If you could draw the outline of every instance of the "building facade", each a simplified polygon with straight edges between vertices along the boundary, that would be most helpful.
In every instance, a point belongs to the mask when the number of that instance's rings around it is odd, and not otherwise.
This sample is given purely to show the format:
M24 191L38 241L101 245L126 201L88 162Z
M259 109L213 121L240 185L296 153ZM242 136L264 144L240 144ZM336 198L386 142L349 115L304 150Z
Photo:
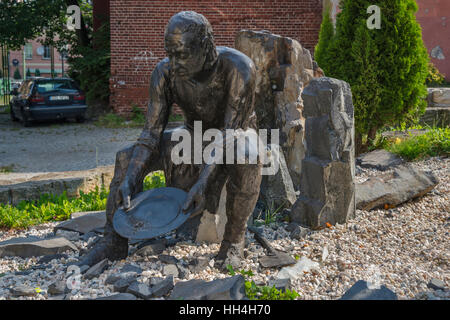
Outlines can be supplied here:
M158 1L136 0L95 0L94 5L94 12L106 14L109 10L111 33L111 51L110 104L116 114L129 115L133 105L145 108L149 98L148 88L151 73L157 62L165 57L164 46L164 29L170 17L176 13L185 10L192 10L203 14L212 24L217 45L233 47L235 34L242 29L265 30L295 39L312 52L318 40L324 5L330 2L334 19L339 10L339 0L215 0L203 1L178 0ZM450 82L450 0L417 0L418 5L417 20L421 24L424 42L428 50L431 60Z
M57 50L49 46L43 46L37 39L27 43L22 50L16 51L10 51L9 56L9 68L10 78L13 78L16 70L20 73L22 80L29 70L30 76L36 76L36 72L38 69L38 75L45 77L51 77L51 52L53 49L54 61L54 71L57 76L62 76L62 71L64 67L64 74L66 74L68 66L65 56L64 59Z

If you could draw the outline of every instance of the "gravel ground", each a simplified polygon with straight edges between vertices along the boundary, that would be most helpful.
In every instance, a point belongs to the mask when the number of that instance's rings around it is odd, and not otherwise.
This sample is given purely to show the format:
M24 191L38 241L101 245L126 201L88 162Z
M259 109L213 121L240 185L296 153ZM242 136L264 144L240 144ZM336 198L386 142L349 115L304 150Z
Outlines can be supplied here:
M293 287L300 295L299 299L338 299L358 280L375 281L384 285L396 293L400 299L450 299L449 239L450 221L450 159L433 158L413 164L424 170L432 170L440 179L440 184L431 192L421 198L389 210L357 211L357 217L345 224L310 233L306 238L299 240L291 239L286 229L286 223L264 227L264 236L269 239L274 247L289 252L292 256L305 257L320 263L320 267L303 275L293 283ZM25 259L15 258L0 259L0 299L13 299L9 294L8 288L21 284L26 284L32 287L39 287L42 291L34 297L22 297L18 299L47 299L46 288L56 279L65 279L65 263L78 259L78 253L68 253L69 259L52 260L51 267L40 270L36 270L27 275L15 276L14 271L24 270L36 265L38 258ZM148 257L143 258L133 255L124 260L116 262L98 278L83 282L80 290L72 295L70 299L94 298L113 294L113 286L103 284L108 275L115 273L126 263L131 263L139 266L144 270L137 281L148 282L153 276L163 277L164 264L154 258ZM211 264L199 273L190 273L182 279L176 277L175 282L192 278L210 280L227 277L227 273L221 272L213 267L213 259L219 248L218 244L181 243L166 249L163 253L175 256L185 265L196 257L203 256L211 259ZM253 271L256 276L250 277L258 284L265 284L278 273L280 269L265 269L260 267L258 259L264 255L263 249L253 238L252 234L247 233L246 259L244 269ZM53 223L18 232L0 233L0 240L5 240L13 237L33 235L43 237L51 235ZM447 290L443 291L426 288L432 278L440 279L445 282ZM359 182L376 173L376 170L362 170L358 178ZM78 241L74 243L80 248L86 248L87 242Z
M14 165L13 172L50 172L84 170L90 169L100 166L113 165L117 151L135 142L141 131L141 128L122 128L118 129L100 128L88 122L83 124L72 122L45 122L37 123L28 128L23 127L20 123L11 121L9 115L0 114L0 168Z

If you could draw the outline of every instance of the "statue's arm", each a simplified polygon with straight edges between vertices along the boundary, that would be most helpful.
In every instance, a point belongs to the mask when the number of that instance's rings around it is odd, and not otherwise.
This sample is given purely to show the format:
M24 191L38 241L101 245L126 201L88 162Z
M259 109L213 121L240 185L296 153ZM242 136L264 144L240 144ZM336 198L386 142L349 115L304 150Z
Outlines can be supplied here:
M247 72L236 69L229 73L228 80L228 90L229 94L225 106L225 114L224 129L222 133L225 141L234 141L234 137L226 138L226 129L247 129L250 117L254 110L255 71L252 64ZM204 194L208 187L216 178L220 164L204 164L198 180L191 190L183 209L186 213L192 205L192 202L199 202L206 200L197 194ZM199 206L193 213L194 215L201 212L203 206Z
M170 114L170 110L172 103L169 92L168 85L168 73L167 58L157 65L152 74L150 84L150 94L145 124L141 134L136 143L134 149L126 174L126 179L134 190L138 184L142 183L150 163L157 160L160 152L159 148L160 142Z

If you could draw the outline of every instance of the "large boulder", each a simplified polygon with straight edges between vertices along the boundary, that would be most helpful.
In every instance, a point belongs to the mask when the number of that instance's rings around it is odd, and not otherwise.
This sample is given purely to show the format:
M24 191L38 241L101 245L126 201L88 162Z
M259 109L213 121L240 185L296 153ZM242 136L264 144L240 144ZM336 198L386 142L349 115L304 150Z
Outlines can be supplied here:
M297 187L300 181L301 166L305 151L303 143L304 133L304 119L302 115L303 103L300 95L303 89L316 75L320 77L321 73L317 65L313 60L309 50L305 49L297 40L272 34L267 31L259 31L243 30L237 33L235 41L235 48L250 57L253 61L257 70L255 102L255 107L258 119L259 129L280 129L280 141L294 185Z
M294 186L290 175L287 166L283 153L279 146L274 144L270 144L268 150L271 165L274 161L278 161L278 165L272 164L272 168L276 166L280 169L273 175L265 175L262 177L260 197L260 200L268 206L281 209L284 208L289 208L296 202L296 196Z
M432 190L439 182L438 178L431 172L420 171L409 165L403 165L394 169L393 172L384 174L370 178L364 182L356 186L356 205L357 209L365 210L369 210L384 206L393 207L412 199L422 196Z
M343 81L325 77L313 79L303 92L305 122L306 156L302 162L302 171L299 197L291 210L291 220L305 226L315 229L331 224L343 223L355 215L355 185L354 181L355 171L354 146L354 121L352 96L349 84Z
M356 162L360 167L374 169L384 171L401 164L404 163L403 159L398 156L383 149L379 149L371 152L360 155L356 160Z

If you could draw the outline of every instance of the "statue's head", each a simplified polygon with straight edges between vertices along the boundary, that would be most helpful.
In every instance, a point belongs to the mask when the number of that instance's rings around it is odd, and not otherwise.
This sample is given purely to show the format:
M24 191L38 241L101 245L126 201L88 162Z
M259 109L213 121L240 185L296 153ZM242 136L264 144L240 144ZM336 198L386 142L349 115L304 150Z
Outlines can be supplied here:
M165 49L168 55L170 62L170 67L175 75L183 79L188 79L193 77L203 70L210 69L217 59L217 54L211 25L203 15L190 11L185 11L176 14L170 19L165 31Z

